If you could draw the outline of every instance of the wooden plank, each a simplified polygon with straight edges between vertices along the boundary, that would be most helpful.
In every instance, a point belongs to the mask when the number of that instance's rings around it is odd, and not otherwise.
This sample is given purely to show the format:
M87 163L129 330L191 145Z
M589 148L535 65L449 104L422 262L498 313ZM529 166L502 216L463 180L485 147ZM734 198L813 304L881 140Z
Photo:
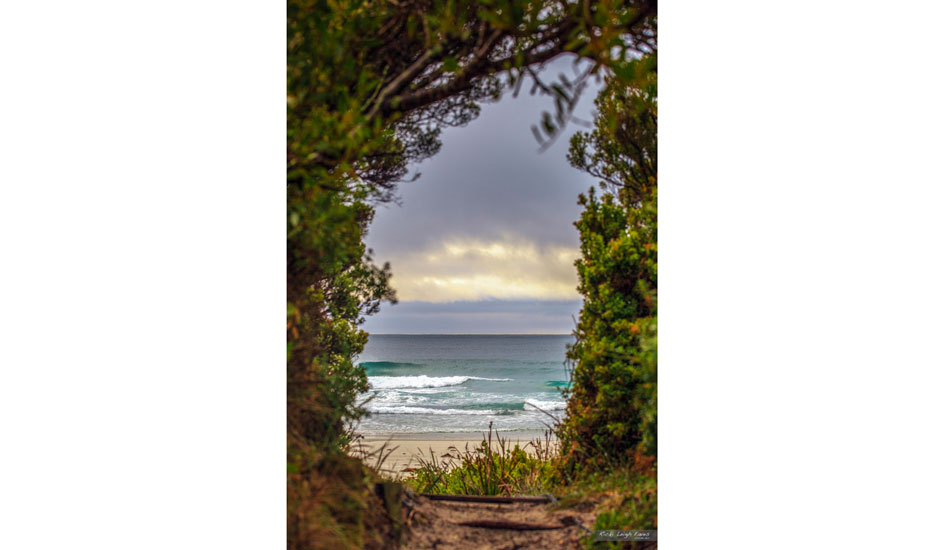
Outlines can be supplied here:
M483 496L461 495L444 495L420 493L418 496L426 497L432 500L454 501L461 502L498 503L547 503L554 502L554 497L537 497L515 496Z

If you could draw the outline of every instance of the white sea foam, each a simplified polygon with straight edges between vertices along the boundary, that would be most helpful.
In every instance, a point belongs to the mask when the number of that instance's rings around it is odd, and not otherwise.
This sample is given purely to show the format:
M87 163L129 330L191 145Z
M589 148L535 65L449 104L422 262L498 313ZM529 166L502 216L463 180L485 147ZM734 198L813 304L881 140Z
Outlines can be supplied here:
M566 408L566 402L562 401L546 401L530 399L524 399L524 410L529 411L535 411L539 409L547 411L562 410Z
M510 381L510 378L486 378L471 376L430 377L426 375L419 375L417 376L369 376L368 380L372 389L418 388L433 388L460 385L470 380L497 381Z
M361 396L359 402L372 397L371 403L375 405L409 405L421 403L427 401L426 396L407 393L397 390L383 390L375 392L369 392Z
M380 414L422 414L445 415L491 415L496 414L496 411L490 410L473 410L451 409L434 409L422 407L403 406L375 407L369 406L370 412Z

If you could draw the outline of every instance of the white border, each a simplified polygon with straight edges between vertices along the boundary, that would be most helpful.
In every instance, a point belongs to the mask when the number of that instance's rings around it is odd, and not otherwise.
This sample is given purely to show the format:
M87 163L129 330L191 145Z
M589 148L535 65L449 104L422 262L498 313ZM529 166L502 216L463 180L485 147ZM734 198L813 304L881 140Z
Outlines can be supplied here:
M660 448L660 536L664 549L945 548L946 495L950 493L950 453L944 437L950 412L947 335L950 304L948 255L950 179L946 161L950 118L946 57L950 42L944 28L950 10L935 3L911 2L895 8L882 2L663 2L660 15Z
M0 438L0 548L249 548L282 548L285 544L285 191L285 9L282 3L212 2L61 2L5 3L0 10L0 286Z

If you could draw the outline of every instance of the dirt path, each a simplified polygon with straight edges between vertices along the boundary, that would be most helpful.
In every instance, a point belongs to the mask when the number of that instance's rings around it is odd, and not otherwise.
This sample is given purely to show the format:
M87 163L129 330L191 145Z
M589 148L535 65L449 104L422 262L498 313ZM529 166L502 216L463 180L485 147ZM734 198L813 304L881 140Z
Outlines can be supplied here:
M433 500L417 495L411 499L411 509L407 523L408 535L403 547L407 550L456 550L581 549L580 539L587 533L578 524L589 526L594 519L592 511L584 513L569 509L559 510L555 504L543 503L479 503ZM515 523L549 527L542 530L521 530L510 528L491 528L460 525L469 522L492 523Z

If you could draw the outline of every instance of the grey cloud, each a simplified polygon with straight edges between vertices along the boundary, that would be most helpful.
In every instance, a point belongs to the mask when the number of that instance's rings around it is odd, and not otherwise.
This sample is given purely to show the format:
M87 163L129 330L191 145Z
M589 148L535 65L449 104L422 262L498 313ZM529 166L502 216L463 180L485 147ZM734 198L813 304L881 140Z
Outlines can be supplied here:
M573 328L573 318L581 308L572 261L578 253L578 235L572 224L582 212L576 197L598 182L588 175L569 166L565 158L572 133L585 128L575 124L568 128L547 151L540 153L530 127L540 121L542 111L554 109L551 97L530 95L527 81L516 99L509 93L498 103L483 105L481 116L464 128L445 128L441 153L410 170L422 172L419 180L400 185L401 205L380 206L366 240L378 262L391 261L394 274L393 282L403 302L369 318L364 328L375 333L569 333ZM592 81L574 112L578 118L592 120L598 85ZM543 73L546 79L554 79L559 72L572 75L572 60L562 56ZM489 247L486 253L453 253L450 247L467 245ZM512 254L493 254L491 246L528 252Z
M569 166L565 158L572 133L585 128L575 124L560 136L554 145L541 154L531 131L532 124L537 124L543 111L552 109L552 98L539 95L531 96L526 84L517 99L508 94L498 103L483 105L480 117L466 127L444 129L442 152L412 169L422 173L418 181L401 184L399 191L403 206L389 205L379 208L366 240L380 261L392 261L397 269L400 252L423 248L446 239L459 237L492 240L528 239L540 245L577 246L578 238L572 223L580 214L576 196L597 183L595 179ZM592 120L596 84L592 81L574 112L580 119ZM570 58L559 58L544 74L551 79L559 72L572 73Z
M436 303L424 302L403 302L393 306L384 306L381 312L368 318L362 328L372 333L381 334L459 334L486 333L523 333L566 334L571 333L582 302L578 300L491 300Z

